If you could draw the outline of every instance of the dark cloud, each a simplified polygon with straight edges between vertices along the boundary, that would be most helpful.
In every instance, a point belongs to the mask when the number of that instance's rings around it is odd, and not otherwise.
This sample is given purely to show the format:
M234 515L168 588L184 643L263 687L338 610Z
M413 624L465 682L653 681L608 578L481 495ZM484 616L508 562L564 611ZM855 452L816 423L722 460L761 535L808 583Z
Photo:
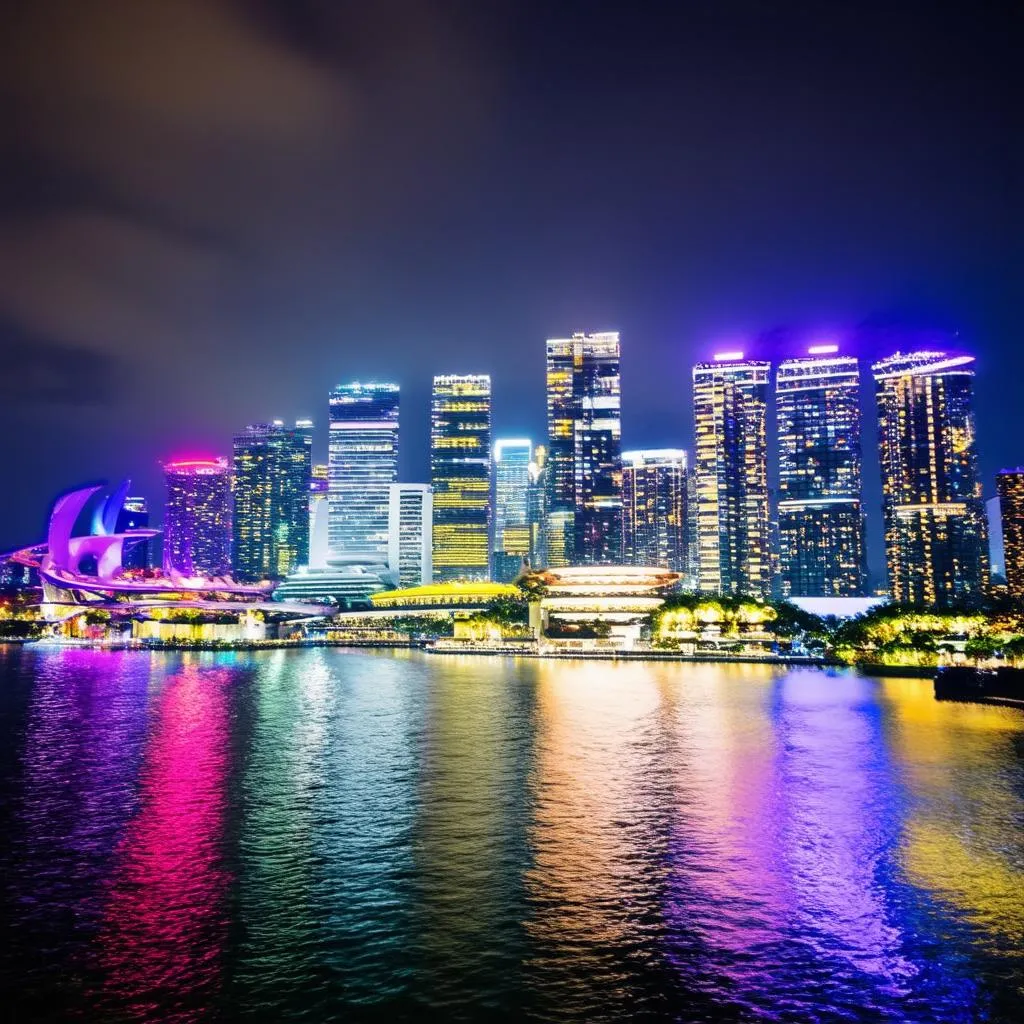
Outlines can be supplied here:
M45 505L66 479L131 474L159 501L158 458L181 447L223 452L240 424L307 414L324 424L327 389L344 378L387 375L403 385L403 474L425 477L429 380L435 372L492 372L497 429L540 436L544 425L542 339L578 329L622 330L624 442L636 447L690 442L689 373L693 360L722 341L748 343L775 324L793 324L791 336L849 333L876 309L914 308L928 324L953 324L979 353L983 460L1019 462L1015 430L996 417L1001 381L1024 375L1018 283L1021 276L1020 107L1012 102L1020 23L999 5L936 5L868 0L845 8L803 0L699 0L678 4L516 0L8 0L0 48L0 311L10 331L4 358L43 377L42 393L68 395L65 385L47 383L53 347L93 361L76 376L105 380L110 366L126 384L101 405L73 408L50 402L29 452L16 451L0 522ZM15 436L17 378L3 366L0 436Z
M38 412L54 406L76 409L89 406L96 406L116 400L118 392L128 384L127 369L112 357L81 348L76 348L26 331L8 322L0 320L0 399L0 403L23 412L28 409Z

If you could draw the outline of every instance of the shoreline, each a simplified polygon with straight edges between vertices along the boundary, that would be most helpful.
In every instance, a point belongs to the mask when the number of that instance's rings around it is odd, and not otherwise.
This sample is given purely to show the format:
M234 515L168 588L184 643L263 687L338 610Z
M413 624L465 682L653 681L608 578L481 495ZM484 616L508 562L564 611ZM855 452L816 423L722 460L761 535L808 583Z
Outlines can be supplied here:
M608 650L544 651L510 648L436 648L422 641L396 642L392 640L367 640L312 638L297 640L236 641L232 642L202 641L191 643L176 641L128 641L107 643L94 641L54 641L50 639L0 638L0 645L8 643L47 649L89 650L114 652L135 651L204 651L224 653L269 650L325 648L395 650L401 651L418 650L433 656L514 657L549 660L638 661L659 662L719 663L803 666L821 668L856 667L823 657L772 655L766 656L706 653L684 654L672 651L634 650Z

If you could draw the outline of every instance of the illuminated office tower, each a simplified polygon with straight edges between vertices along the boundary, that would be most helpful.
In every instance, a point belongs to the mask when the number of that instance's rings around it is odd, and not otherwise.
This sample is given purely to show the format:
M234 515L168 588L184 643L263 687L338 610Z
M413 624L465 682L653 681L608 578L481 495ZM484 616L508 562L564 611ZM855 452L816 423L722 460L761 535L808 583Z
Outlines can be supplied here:
M433 574L436 581L463 579L485 580L489 572L489 544L491 497L491 387L489 375L436 375L433 382L431 432L431 468L433 492Z
M999 510L1002 526L1004 570L1008 594L1014 598L1024 598L1024 468L1003 469L997 476L997 486Z
M328 561L333 565L388 566L388 524L390 485L397 480L399 422L399 386L391 383L351 383L341 385L330 394L328 485L329 515L328 538Z
M432 487L427 484L396 483L391 485L389 501L389 568L396 585L400 587L415 587L432 582Z
M163 563L166 572L189 578L198 577L210 578L228 576L231 570L232 525L231 476L227 458L211 459L182 459L163 464L167 491L164 512L163 547Z
M549 339L546 344L546 374L548 445L548 497L547 530L548 565L556 567L578 564L619 563L622 557L621 491L620 350L618 332L587 335L579 332L568 339Z
M698 529L698 507L696 473L690 466L686 476L686 520L685 524L686 538L686 565L682 582L682 586L686 591L695 592L699 590L700 567Z
M622 456L623 560L626 564L649 567L659 566L685 574L687 563L686 527L687 523L687 453L681 449L657 449L624 452Z
M539 444L534 450L533 457L528 468L529 479L527 496L530 537L529 560L532 568L544 568L548 563L547 540L547 514L548 502L547 469L547 448Z
M838 345L818 345L810 347L807 357L789 359L779 364L776 375L776 407L779 451L778 538L780 592L783 597L862 596L866 582L864 519L861 492L860 402L859 363L854 357L838 355Z
M131 530L144 529L149 527L148 503L145 497L137 496L126 496L116 521L115 532L122 533ZM124 552L122 563L125 569L146 569L149 564L149 543L144 540L133 544Z
M311 473L312 421L299 420L293 429L285 427L281 420L249 426L233 439L233 566L235 579L249 582L267 579L282 579L298 566L308 564L310 539L309 501Z
M529 439L505 439L494 441L494 471L495 477L494 520L491 577L495 582L511 582L520 574L524 561L529 561L531 549L530 504L530 468L532 460L532 445Z
M771 587L766 429L766 404L770 363L744 360L742 352L716 354L714 362L695 365L693 372L695 427L695 471L697 492L698 590L720 594L769 596Z
M978 472L973 408L973 356L941 352L921 351L909 354L898 354L873 364L879 421L886 553L890 595L897 602L927 605L950 606L982 596L988 584L987 527Z

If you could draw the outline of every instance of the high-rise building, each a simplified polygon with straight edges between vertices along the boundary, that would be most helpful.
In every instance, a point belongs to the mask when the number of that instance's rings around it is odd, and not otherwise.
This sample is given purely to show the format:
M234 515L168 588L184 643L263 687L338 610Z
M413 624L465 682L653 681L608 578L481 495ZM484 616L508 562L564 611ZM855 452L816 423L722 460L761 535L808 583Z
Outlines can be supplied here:
M486 579L489 571L491 431L491 385L489 375L435 375L433 382L431 430L431 468L433 492L433 572L435 580Z
M182 459L163 464L167 491L164 513L163 560L165 572L189 578L198 577L213 578L227 576L231 570L232 526L231 477L227 458L211 459Z
M126 496L116 521L115 532L122 533L130 530L145 529L149 527L149 517L147 498L140 496ZM148 541L143 540L126 547L122 559L122 566L127 569L144 569L148 567L150 554Z
M548 563L547 534L547 514L549 490L547 484L547 448L542 445L537 445L528 469L529 477L527 499L530 530L530 544L529 555L530 565L534 568L545 568Z
M873 364L879 421L886 553L890 596L900 603L947 606L978 598L988 587L987 531L978 470L973 409L973 356L943 352L920 351L909 354L898 354Z
M1024 597L1024 468L1003 469L997 476L997 486L999 510L1002 527L1003 555L1003 564L1007 590L1010 596L1018 599Z
M309 488L309 568L325 568L328 563L329 539L329 481L327 464L313 464Z
M285 578L296 566L308 564L310 537L309 501L311 470L312 421L298 420L294 429L286 428L281 420L249 426L233 440L233 548L232 559L235 577L242 582Z
M432 581L432 487L427 484L396 483L391 485L389 503L389 570L398 587L410 587L424 585Z
M776 405L779 457L778 521L779 587L782 597L861 596L867 583L862 499L859 362L854 357L838 355L838 345L812 345L806 357L788 359L779 364L776 375Z
M334 565L372 565L383 567L388 564L388 524L390 485L397 480L399 419L399 386L391 383L349 383L340 386L330 394L328 486L329 504L329 562Z
M693 370L698 552L699 561L698 590L729 595L745 594L768 597L771 589L767 469L766 408L770 363L744 360L743 352L717 353L713 362L697 364Z
M494 538L492 554L491 577L495 582L511 582L520 574L524 561L529 561L531 552L530 501L530 468L532 461L532 444L529 439L505 438L494 441L495 494L494 503Z
M659 566L685 574L687 563L687 453L681 449L656 449L622 452L623 472L622 496L623 518L623 561L627 564L650 567Z
M578 333L567 339L548 339L546 346L547 423L548 427L548 524L547 533L548 563L556 567L578 564L619 563L622 557L621 495L620 343L617 331L590 335Z
M700 569L700 555L698 525L698 502L697 479L695 470L690 466L686 475L686 566L682 583L684 589L691 592L699 591Z

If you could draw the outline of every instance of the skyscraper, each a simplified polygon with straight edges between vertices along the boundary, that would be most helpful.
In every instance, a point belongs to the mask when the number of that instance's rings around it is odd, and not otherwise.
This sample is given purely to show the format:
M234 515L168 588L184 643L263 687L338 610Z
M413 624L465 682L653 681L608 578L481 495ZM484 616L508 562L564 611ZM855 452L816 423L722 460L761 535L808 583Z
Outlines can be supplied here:
M399 415L399 386L391 383L351 383L339 386L330 396L329 465L329 561L334 565L373 565L384 567L388 564L388 523L390 486L397 478Z
M972 398L973 386L973 356L941 352L922 351L896 355L873 364L879 420L886 555L890 593L895 602L946 606L977 598L988 586L988 567L986 523L978 471Z
M553 566L621 562L622 554L621 495L620 343L617 331L590 335L578 333L567 339L548 339L546 349L548 452L548 563Z
M530 530L530 543L529 556L531 567L542 568L548 565L547 532L548 487L547 482L547 448L542 445L537 445L534 450L533 457L528 468L529 479L527 499Z
M435 375L433 383L431 429L431 467L433 491L433 572L435 580L442 581L464 578L481 580L487 578L489 570L491 416L491 387L489 375Z
M389 504L389 570L398 587L410 587L424 585L432 581L432 487L426 484L398 483L391 485Z
M309 488L309 556L308 565L312 568L325 568L328 563L329 539L329 481L327 464L313 464Z
M297 566L308 564L310 536L309 497L311 469L312 422L299 420L294 429L287 429L281 420L249 426L233 440L233 564L235 577L241 581L282 579Z
M859 364L855 358L838 355L836 345L812 345L807 357L788 359L779 364L776 376L776 403L779 455L778 525L780 591L782 596L858 596L864 593L866 572L863 511L861 493L860 400Z
M144 529L149 527L149 517L147 498L140 496L126 496L116 522L115 529L118 534L130 530ZM133 544L124 552L122 563L125 569L146 569L149 564L149 543L143 540Z
M219 577L228 575L231 570L232 519L231 514L231 478L227 458L211 459L182 459L163 464L167 491L164 513L163 558L165 571L188 577Z
M997 485L999 508L1002 526L1004 574L1009 595L1018 599L1024 597L1024 468L1003 469L997 476Z
M766 429L766 404L770 363L744 360L742 351L717 354L713 362L695 365L693 375L696 452L695 465L697 496L698 589L728 595L748 594L767 598L771 587Z
M529 560L531 548L530 507L530 467L532 460L532 442L528 439L497 439L494 444L495 494L494 538L492 554L491 578L496 582L512 582L519 574L524 560Z
M683 449L655 449L623 452L623 484L622 491L623 513L623 562L637 566L660 566L685 574L687 563L687 455Z

